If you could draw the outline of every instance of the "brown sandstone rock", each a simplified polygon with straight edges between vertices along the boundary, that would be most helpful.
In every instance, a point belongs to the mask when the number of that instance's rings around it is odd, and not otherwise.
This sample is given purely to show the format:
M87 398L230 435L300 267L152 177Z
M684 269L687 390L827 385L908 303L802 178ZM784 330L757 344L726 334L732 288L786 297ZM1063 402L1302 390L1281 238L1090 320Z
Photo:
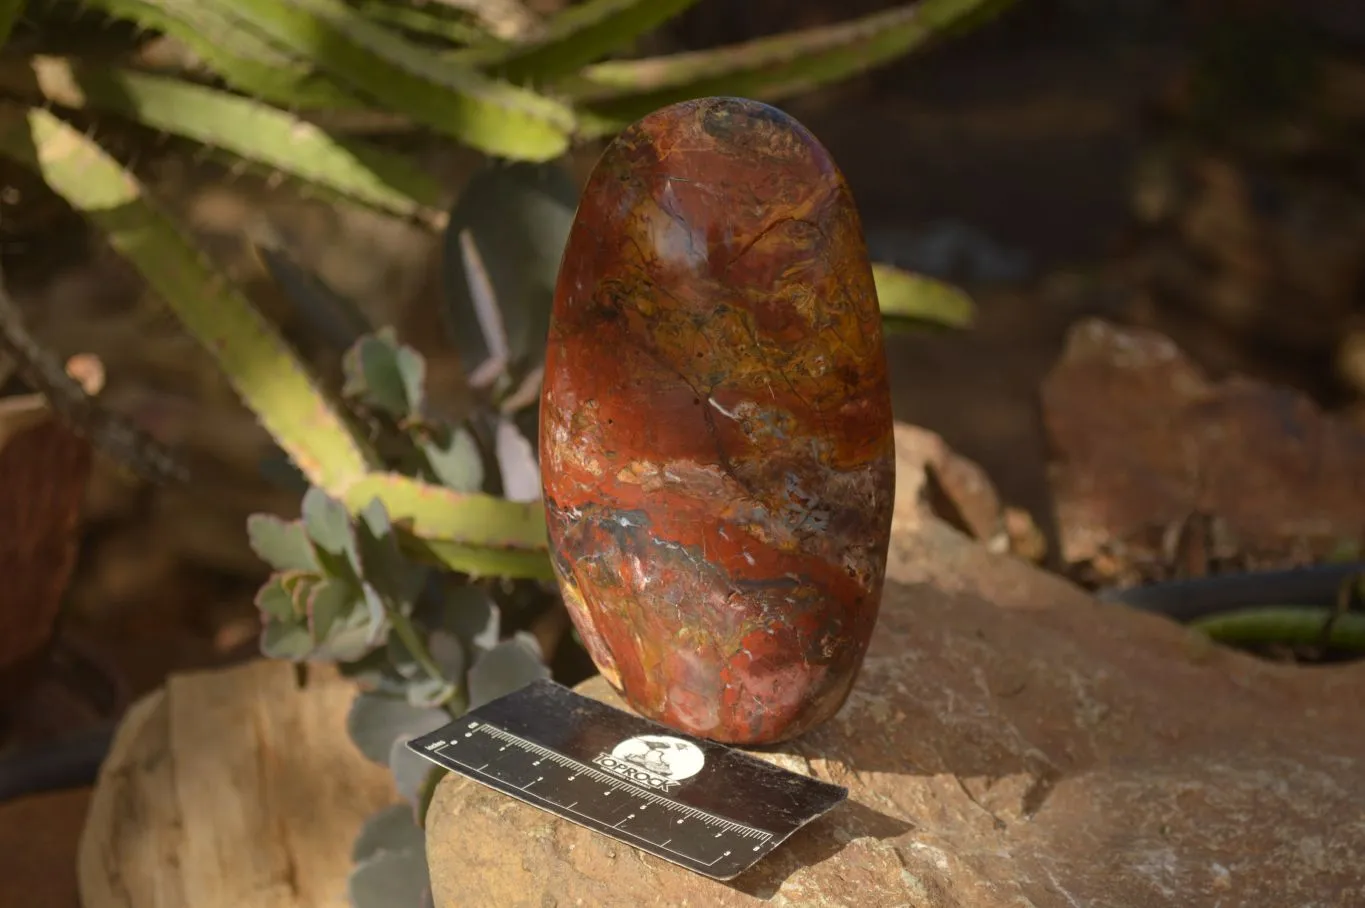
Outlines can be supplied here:
M1365 664L1305 671L1206 646L1161 618L1097 604L1075 588L1012 557L993 555L930 516L922 502L923 464L933 438L913 428L897 426L899 483L889 585L869 657L848 704L835 720L760 757L850 787L850 800L811 825L731 886L709 881L453 775L440 784L428 821L428 851L437 906L853 906L1112 906L1365 905L1365 723L1356 704L1365 679ZM583 691L617 704L602 679L591 680Z
M1255 567L1287 567L1321 560L1365 534L1365 431L1318 408L1309 398L1295 391L1236 376L1213 382L1172 341L1158 333L1087 319L1071 328L1065 351L1042 385L1042 409L1054 457L1052 477L1063 560L1072 565L1112 560L1140 566L1137 571L1113 570L1123 580L1131 573L1157 580L1173 569L1201 574L1201 566L1163 565L1177 554L1165 550L1173 532L1197 515L1210 522L1212 557Z
M328 908L345 905L352 843L368 815L397 800L391 773L359 752L346 736L345 718L357 688L329 665L311 665L301 688L289 662L258 659L231 669L172 675L165 686L140 699L124 716L91 798L76 860L81 905L85 908Z
M91 444L54 417L50 404L41 393L0 397L0 574L6 585L0 596L0 706L11 706L28 688L32 674L55 630L63 595L77 559L81 505L91 466ZM97 393L103 385L103 370L98 360L76 356L68 366L72 376L82 380L89 394Z

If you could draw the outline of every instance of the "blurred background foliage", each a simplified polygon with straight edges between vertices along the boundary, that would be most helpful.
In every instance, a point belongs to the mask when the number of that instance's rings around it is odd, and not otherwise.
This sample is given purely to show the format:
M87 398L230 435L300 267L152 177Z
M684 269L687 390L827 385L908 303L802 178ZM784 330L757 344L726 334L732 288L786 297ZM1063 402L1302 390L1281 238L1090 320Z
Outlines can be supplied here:
M1365 426L1365 12L1330 0L62 0L0 3L0 24L12 26L0 55L0 265L28 332L53 356L96 354L108 377L99 408L141 433L111 432L87 493L80 556L65 602L64 636L86 639L112 662L127 693L158 685L167 671L237 661L259 653L261 615L280 622L267 644L278 655L350 655L357 629L369 655L380 652L371 619L391 608L427 634L424 657L387 645L380 663L355 666L355 675L405 706L395 727L365 698L353 729L365 752L385 762L398 728L431 722L431 703L467 704L489 675L471 672L486 653L513 676L548 661L557 678L572 680L589 669L547 604L525 458L533 424L537 339L558 257L553 250L583 179L614 128L671 99L726 91L780 102L832 149L857 195L885 307L897 310L887 342L897 417L938 431L1037 526L1009 543L1092 585L1159 579L1180 572L1158 544L1150 557L1066 563L1048 471L1054 453L1039 416L1038 385L1057 360L1068 327L1087 315L1153 328L1176 340L1215 379L1236 372L1298 389L1350 426ZM30 731L35 737L112 709L82 675ZM480 507L479 519L450 526L456 507L425 521L413 493L426 486ZM433 595L458 601L468 622L452 629L431 618ZM390 532L395 517L430 529L436 546ZM1289 546L1262 556L1277 564L1320 558ZM4 363L5 392L41 384ZM1169 437L1132 453L1135 462L1157 462ZM321 399L326 431L299 430ZM411 837L410 812L376 821ZM172 456L192 482L161 482ZM1100 403L1140 413L1151 398ZM1321 434L1301 429L1304 463ZM387 566L372 578L350 559ZM928 322L973 330L926 332Z
M359 907L423 901L422 815L439 772L405 751L405 741L550 671L555 652L576 651L578 666L557 673L572 682L587 670L549 572L536 452L536 405L554 282L579 190L566 159L658 107L687 98L731 93L775 102L856 75L999 10L996 0L932 0L707 51L620 57L693 0L594 0L540 13L518 3L342 0L89 0L0 4L0 153L29 176L18 212L55 204L79 216L97 241L133 269L147 290L139 333L155 325L185 354L193 341L222 371L198 379L236 393L257 433L257 475L303 502L254 512L241 530L252 553L273 570L254 595L260 650L273 659L334 662L362 685L347 726L361 752L390 768L408 807L375 815L358 840L350 896ZM446 331L427 334L425 350L404 342L396 320L361 305L300 259L298 244L267 219L241 225L235 240L263 273L254 285L191 231L156 183L155 168L187 158L333 208L360 211L438 239L436 313ZM6 304L0 326L13 367L124 472L196 490L213 479L188 445L158 427L146 408L113 414L65 374L61 356L36 340L20 310ZM874 273L888 323L963 327L972 321L971 300L952 285L880 263ZM423 157L452 147L480 156L456 196ZM454 368L434 377L426 354L445 355Z

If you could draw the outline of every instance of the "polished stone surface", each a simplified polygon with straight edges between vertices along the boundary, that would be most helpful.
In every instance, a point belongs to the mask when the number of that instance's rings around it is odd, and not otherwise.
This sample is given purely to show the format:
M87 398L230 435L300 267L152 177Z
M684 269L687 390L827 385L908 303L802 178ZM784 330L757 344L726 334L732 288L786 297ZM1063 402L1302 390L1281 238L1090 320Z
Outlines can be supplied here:
M626 130L604 152L585 189L560 271L548 347L541 415L542 471L550 539L561 587L579 632L602 674L643 714L691 734L733 743L760 744L798 735L839 711L859 670L876 620L885 569L894 487L892 416L877 298L857 212L843 177L819 142L791 117L756 102L710 98L665 107Z

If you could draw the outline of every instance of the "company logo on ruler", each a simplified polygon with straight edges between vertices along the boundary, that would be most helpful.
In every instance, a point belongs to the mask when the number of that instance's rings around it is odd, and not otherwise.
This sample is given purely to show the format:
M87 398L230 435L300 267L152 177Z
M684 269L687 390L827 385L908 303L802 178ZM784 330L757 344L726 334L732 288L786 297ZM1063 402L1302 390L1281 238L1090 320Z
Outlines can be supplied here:
M551 681L539 681L472 711L453 724L408 743L410 748L428 759L532 805L712 878L729 880L765 856L801 826L832 808L848 794L844 788L798 775L713 742L681 737L664 727L581 696Z
M696 775L704 766L705 758L700 748L688 741L666 735L647 735L627 739L616 746L610 754L601 753L592 762L608 771L648 788L669 792L682 781Z

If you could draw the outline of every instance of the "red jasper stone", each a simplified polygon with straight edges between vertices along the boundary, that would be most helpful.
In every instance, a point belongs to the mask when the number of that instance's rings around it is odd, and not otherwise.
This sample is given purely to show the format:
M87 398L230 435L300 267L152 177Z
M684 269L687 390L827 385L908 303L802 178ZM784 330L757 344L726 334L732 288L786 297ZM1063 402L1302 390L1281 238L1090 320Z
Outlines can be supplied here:
M775 108L741 99L708 98L662 108L620 134L603 153L584 191L559 272L546 360L540 428L543 491L555 570L573 620L600 671L638 712L687 733L729 743L760 744L793 737L836 714L850 692L875 625L884 577L894 493L892 415L877 295L858 216L846 182L822 145L800 124Z

